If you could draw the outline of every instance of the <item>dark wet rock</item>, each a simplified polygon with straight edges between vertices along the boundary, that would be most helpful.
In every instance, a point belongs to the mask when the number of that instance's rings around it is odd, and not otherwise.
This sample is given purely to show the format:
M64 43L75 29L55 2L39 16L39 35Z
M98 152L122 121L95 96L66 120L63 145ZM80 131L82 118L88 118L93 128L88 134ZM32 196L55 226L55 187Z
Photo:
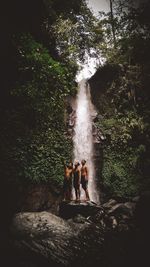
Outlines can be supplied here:
M121 214L121 218L123 221L128 223L130 217L129 216L125 214Z
M29 188L28 187L23 197L22 205L21 210L23 212L31 212L47 210L55 214L58 214L58 210L59 204L62 200L62 195L60 191L61 190L56 190L56 186L54 189L52 186L42 185L36 185Z
M111 215L117 215L124 214L130 216L132 215L132 211L130 207L128 207L124 204L123 203L119 203L115 205L109 210L108 209L108 214Z
M115 216L111 216L110 218L109 216L109 220L111 225L113 229L117 227L118 225L117 218L116 220Z
M105 209L109 209L112 208L116 203L117 205L117 201L113 199L110 199L110 200L102 205Z
M71 220L75 223L81 223L81 224L90 222L89 217L87 218L83 216L80 214L77 215Z
M76 266L89 267L100 267L98 266L106 267L110 266L112 267L121 266L123 267L138 266L139 260L145 261L145 250L146 252L146 258L148 254L146 250L147 247L145 243L146 237L145 232L142 232L134 223L134 214L135 202L116 203L110 199L105 205L106 208L97 205L93 203L68 203L62 202L63 212L72 207L75 211L68 216L71 217L65 220L48 212L30 212L16 214L11 225L11 250L14 256L16 255L17 262L16 267L32 267L63 266L72 267Z
M118 225L118 232L124 232L129 231L129 227L128 224L124 223L124 220L122 223L121 221Z
M76 238L79 234L86 226L82 227L78 225L78 227L73 226L62 219L50 213L46 212L39 212L31 213L28 212L24 213L20 213L16 214L13 220L11 227L11 234L14 241L13 244L17 251L24 251L26 256L29 252L38 255L49 262L57 264L61 264L62 266L66 266L70 260L75 258L75 256L78 252L79 248L78 244L79 240Z
M133 198L132 197L132 202L137 203L139 201L140 197L141 196L137 196Z
M86 218L88 218L94 222L95 223L99 223L106 215L104 210L101 206L101 209L97 212L96 213L94 216L90 216Z
M136 205L136 203L132 202L127 202L123 204L130 210L130 215L132 215L133 216L135 211Z
M33 265L42 267L45 266L87 266L87 262L85 265L85 258L91 267L93 263L93 258L98 261L102 255L98 253L103 241L103 228L97 226L91 222L87 222L86 218L78 215L72 221L70 220L66 221L59 217L47 212L27 212L25 213L20 213L16 214L13 220L11 227L11 243L13 254L20 255L19 263L15 265L21 267L21 262L28 262L31 266ZM24 265L26 267L29 265ZM40 262L40 265L37 263Z
M101 207L95 203L90 201L86 202L74 202L76 201L66 202L65 201L61 203L59 209L59 214L62 218L67 219L74 217L79 214L85 217L92 216L96 214L97 212L101 210Z

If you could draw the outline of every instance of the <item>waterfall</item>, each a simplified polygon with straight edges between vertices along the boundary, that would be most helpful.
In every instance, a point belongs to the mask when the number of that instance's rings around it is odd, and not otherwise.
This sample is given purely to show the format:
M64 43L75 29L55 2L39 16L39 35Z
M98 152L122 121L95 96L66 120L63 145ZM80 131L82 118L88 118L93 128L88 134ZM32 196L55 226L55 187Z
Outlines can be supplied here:
M96 189L95 175L93 159L93 154L94 150L93 141L92 128L93 118L93 114L95 114L95 110L91 100L90 88L88 82L87 84L86 80L81 80L83 81L79 82L78 93L76 99L76 114L74 130L74 135L73 139L74 145L74 160L76 161L80 161L84 159L86 160L89 171L89 178L88 187L90 198L93 201L97 203L99 202L99 198L98 193ZM81 190L81 199L83 198L83 194L84 194L83 190Z

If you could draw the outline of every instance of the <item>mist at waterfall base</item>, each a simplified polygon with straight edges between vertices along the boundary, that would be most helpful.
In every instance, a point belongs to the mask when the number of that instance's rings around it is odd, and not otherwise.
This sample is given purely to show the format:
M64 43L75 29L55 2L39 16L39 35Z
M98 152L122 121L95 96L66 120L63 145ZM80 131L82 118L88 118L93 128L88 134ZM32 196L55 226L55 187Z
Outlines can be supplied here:
M87 83L85 79L83 79L83 80L79 82L78 91L76 99L76 116L74 130L74 135L73 139L74 147L74 160L77 161L81 162L83 159L86 160L89 172L88 188L89 192L90 200L95 201L93 202L99 203L99 197L98 193L96 189L95 175L93 157L93 153L94 149L93 144L92 125L93 121L93 117L92 115L96 113L96 112L92 103L89 84ZM82 188L81 190L81 200L85 198L85 194Z

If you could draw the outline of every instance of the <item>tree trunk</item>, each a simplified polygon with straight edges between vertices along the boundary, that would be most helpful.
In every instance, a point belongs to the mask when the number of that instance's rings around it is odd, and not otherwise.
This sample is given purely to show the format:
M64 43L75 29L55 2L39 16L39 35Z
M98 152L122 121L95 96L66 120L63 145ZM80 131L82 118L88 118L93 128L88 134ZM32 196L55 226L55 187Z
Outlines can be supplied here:
M114 20L113 7L113 0L110 0L110 11L111 15L110 13L111 17L111 23L112 29L113 39L114 47L116 47L116 42L115 29Z

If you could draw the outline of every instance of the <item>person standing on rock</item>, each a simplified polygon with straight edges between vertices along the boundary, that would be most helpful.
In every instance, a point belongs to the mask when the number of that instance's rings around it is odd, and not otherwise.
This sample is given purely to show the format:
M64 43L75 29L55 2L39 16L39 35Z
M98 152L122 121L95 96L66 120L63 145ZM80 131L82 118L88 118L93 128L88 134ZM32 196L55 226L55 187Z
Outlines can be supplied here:
M85 192L86 197L86 201L89 201L90 200L89 196L88 187L88 181L89 175L88 168L86 164L86 160L82 160L81 163L82 164L81 171L81 183L82 187Z
M80 164L79 162L75 162L75 165L73 171L73 184L75 191L76 201L79 201L80 199L80 175L81 177L80 168Z
M72 184L73 168L73 163L70 162L69 164L64 163L64 181L63 186L64 196L64 200L69 201L71 201L72 195Z

